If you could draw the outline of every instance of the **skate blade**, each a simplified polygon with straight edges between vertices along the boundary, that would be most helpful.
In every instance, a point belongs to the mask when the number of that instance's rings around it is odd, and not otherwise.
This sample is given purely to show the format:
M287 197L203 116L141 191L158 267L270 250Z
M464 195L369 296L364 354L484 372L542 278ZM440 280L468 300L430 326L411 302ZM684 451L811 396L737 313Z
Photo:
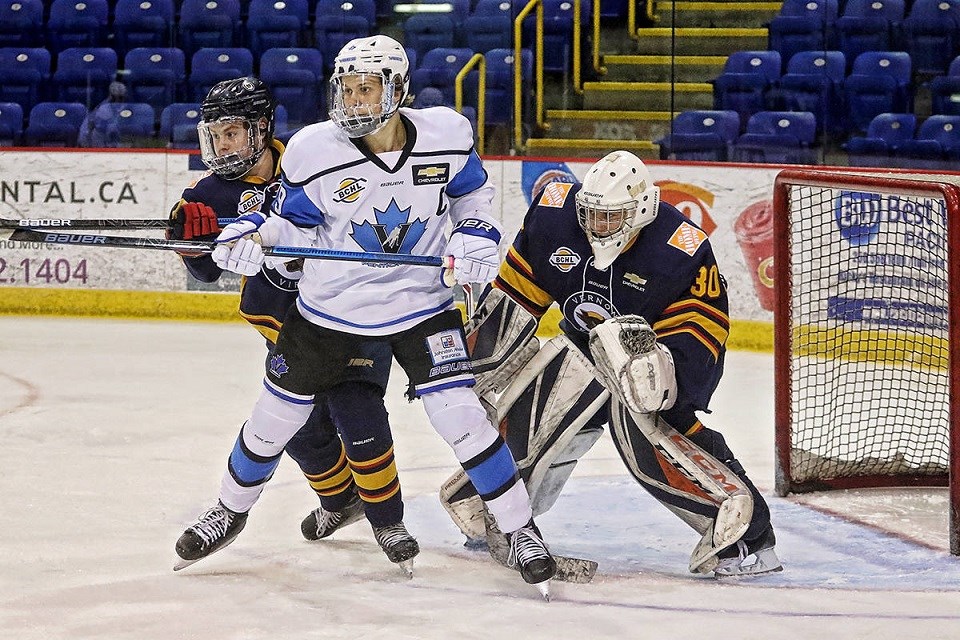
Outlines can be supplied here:
M190 560L186 560L181 558L177 562L173 567L173 571L179 571L199 561L201 559Z
M550 583L549 579L539 583L535 583L534 585L540 593L543 599L547 602L551 602Z
M399 562L397 565L405 574L408 579L413 577L413 572L414 562L413 558Z

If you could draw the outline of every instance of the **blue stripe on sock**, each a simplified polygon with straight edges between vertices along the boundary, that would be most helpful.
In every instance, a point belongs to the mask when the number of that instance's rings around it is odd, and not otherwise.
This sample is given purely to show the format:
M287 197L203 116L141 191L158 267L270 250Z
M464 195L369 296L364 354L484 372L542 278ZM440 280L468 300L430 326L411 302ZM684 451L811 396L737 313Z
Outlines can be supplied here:
M516 465L506 444L501 442L500 447L489 457L466 471L477 492L482 495L496 493L504 486L513 483L517 470Z
M271 476L279 464L280 456L264 460L256 460L252 459L238 438L230 455L229 464L232 473L237 481L244 486L250 486L262 483Z

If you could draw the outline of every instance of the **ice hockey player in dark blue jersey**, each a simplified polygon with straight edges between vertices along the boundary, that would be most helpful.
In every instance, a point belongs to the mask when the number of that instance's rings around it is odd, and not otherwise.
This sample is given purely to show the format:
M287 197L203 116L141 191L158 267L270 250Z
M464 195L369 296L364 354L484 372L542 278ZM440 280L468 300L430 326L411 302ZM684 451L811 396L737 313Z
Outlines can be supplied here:
M577 461L598 439L606 422L628 471L643 487L702 536L689 561L692 572L725 576L758 574L781 569L767 505L720 434L702 424L696 412L705 411L722 374L729 325L727 291L706 233L671 205L659 201L659 191L641 160L627 151L615 151L590 167L581 185L554 181L537 194L496 278L484 296L467 332L480 394L502 425L530 490L535 515L549 509ZM440 493L449 512L469 537L478 537L475 501L464 480L451 479ZM562 335L541 344L532 336L538 320L554 302L560 307Z
M355 355L357 364L343 383L318 401L305 426L290 439L284 450L296 461L322 504L304 519L300 528L307 539L318 540L365 516L375 528L402 522L403 507L383 398L389 374L390 357L371 357L384 348L377 343L368 343ZM201 106L200 136L202 157L211 172L186 189L171 214L170 238L212 240L220 232L217 218L234 218L250 213L269 210L279 185L279 164L285 145L273 137L275 105L267 85L255 78L240 78L215 84ZM229 457L221 486L219 502L181 535L176 546L179 569L229 545L244 528L248 512L278 465L280 455L258 455L260 434L250 433L245 424ZM269 363L284 316L297 298L299 271L290 264L249 270L241 281L240 314L266 338ZM348 459L334 425L353 418L355 403L366 403L382 414L382 427ZM208 255L181 255L189 273L202 282L215 282L223 272ZM412 558L418 551L415 540L405 553Z

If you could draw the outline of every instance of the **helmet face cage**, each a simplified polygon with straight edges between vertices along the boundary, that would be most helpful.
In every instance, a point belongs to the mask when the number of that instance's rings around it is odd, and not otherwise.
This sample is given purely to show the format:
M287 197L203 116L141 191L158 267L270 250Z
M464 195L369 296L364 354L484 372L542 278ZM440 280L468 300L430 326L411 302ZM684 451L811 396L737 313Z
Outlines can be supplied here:
M395 113L406 97L409 86L409 63L405 52L398 42L386 36L371 36L350 41L343 48L334 61L334 72L330 79L329 104L329 116L351 139L378 132ZM345 98L345 77L355 77L361 85L375 78L382 88L379 104L363 104L347 106Z
M233 180L245 176L261 158L273 137L275 105L267 85L258 79L249 77L223 81L212 88L201 105L201 122L197 125L203 163L212 171L223 178ZM217 153L216 138L226 124L241 124L247 132L247 145L222 155Z
M227 116L216 121L198 123L198 133L202 160L209 169L218 175L229 180L239 179L246 175L260 159L267 147L266 128L261 120L256 121L236 116ZM217 150L216 139L224 127L230 124L238 124L245 129L247 141L245 145L232 152L219 155Z
M609 266L643 227L651 223L656 216L659 204L660 189L652 184L648 169L636 155L623 151L618 151L607 155L591 167L584 179L581 190L577 192L575 199L578 221L589 241L594 254L596 268L603 270Z

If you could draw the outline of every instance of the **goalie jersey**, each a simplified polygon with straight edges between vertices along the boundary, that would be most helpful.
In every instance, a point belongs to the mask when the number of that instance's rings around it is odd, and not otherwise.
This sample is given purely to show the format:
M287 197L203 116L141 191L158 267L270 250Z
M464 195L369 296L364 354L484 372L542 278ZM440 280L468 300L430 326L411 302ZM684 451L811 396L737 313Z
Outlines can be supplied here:
M690 433L700 428L693 411L705 410L721 376L729 325L727 292L706 233L671 205L661 201L655 220L643 229L606 271L595 270L590 244L578 222L574 196L580 184L551 183L535 198L493 284L539 318L556 301L562 314L561 329L589 356L587 344L590 329L611 317L632 314L643 316L656 332L659 341L671 350L675 362L678 391L677 403L664 417L677 429Z
M473 130L467 119L447 107L398 110L407 138L400 151L373 154L362 141L348 138L332 120L306 126L291 138L282 160L282 186L275 210L302 232L293 236L292 243L334 250L440 256L446 247L448 227L465 219L476 219L498 230L500 225L490 214L495 191L473 146ZM453 306L452 291L442 286L441 268L346 261L306 260L297 306L304 318L320 326L361 335L390 335L407 329Z

